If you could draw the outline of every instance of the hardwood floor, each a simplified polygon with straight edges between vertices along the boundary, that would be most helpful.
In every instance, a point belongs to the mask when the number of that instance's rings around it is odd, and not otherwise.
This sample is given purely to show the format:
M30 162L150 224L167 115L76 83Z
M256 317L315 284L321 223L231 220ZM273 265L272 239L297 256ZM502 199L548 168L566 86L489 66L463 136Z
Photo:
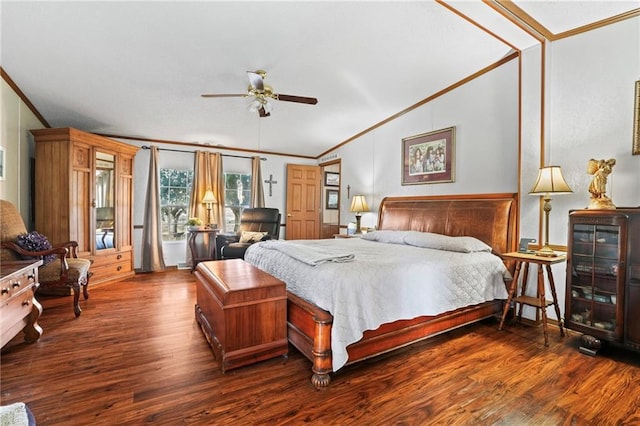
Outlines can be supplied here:
M640 424L640 355L609 348L594 358L578 353L576 332L561 340L557 328L550 327L550 346L545 349L540 328L508 324L505 331L497 331L497 321L488 320L344 369L334 376L330 387L319 391L310 384L310 362L291 347L288 359L280 357L222 374L194 318L195 290L194 277L187 271L174 271L142 275L109 286L92 289L90 300L80 302L84 313L77 319L73 315L70 297L41 299L45 309L40 321L45 333L35 345L23 343L21 334L1 350L1 404L25 401L33 412L39 425L192 424L202 425L235 424L371 424L421 425L425 424L474 425L588 425Z

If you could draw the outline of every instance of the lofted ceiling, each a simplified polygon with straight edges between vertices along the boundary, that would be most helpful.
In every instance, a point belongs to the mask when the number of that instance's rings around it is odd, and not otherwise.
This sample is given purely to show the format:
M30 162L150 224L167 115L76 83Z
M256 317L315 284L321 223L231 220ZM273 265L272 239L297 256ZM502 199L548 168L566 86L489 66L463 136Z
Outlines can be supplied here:
M1 28L1 67L51 127L73 127L96 133L136 138L203 144L315 157L366 129L503 58L515 48L523 50L537 43L535 39L497 11L501 7L494 1L325 1L287 2L205 1L194 2L166 1L114 2L80 1L58 2L4 1L0 2ZM520 18L528 18L555 35L639 8L639 1L524 1L505 2L518 7ZM266 82L278 93L318 98L317 106L273 100L274 111L264 119L248 109L252 98L201 98L202 93L246 93L249 82L245 71L267 70Z

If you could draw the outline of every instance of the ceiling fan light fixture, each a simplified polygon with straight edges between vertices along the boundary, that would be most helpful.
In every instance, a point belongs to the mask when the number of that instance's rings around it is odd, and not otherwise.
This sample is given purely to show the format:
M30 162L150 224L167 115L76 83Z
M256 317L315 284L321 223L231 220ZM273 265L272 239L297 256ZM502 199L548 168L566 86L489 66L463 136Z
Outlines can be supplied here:
M254 112L258 111L261 108L262 104L257 98L250 103L249 107L249 111Z

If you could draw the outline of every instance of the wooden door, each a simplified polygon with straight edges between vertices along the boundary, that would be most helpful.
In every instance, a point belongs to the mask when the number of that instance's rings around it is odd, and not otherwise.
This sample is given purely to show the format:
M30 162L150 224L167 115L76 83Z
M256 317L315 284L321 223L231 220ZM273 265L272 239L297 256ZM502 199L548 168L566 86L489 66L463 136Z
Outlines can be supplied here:
M321 180L321 168L318 166L314 166L287 164L287 171L286 232L286 240L301 239L318 239L320 234L321 218L320 193L322 181Z

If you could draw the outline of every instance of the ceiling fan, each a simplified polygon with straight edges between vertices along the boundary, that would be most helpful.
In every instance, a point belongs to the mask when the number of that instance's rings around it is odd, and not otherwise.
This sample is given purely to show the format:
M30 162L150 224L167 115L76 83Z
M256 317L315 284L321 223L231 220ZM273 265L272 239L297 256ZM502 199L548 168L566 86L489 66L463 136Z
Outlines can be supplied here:
M298 96L274 93L272 87L263 83L266 76L266 71L262 70L255 71L246 71L250 82L247 94L202 94L201 96L205 98L226 97L255 97L249 108L252 112L257 111L260 117L268 117L273 108L270 102L271 99L282 101L308 104L315 105L319 101L315 98Z

